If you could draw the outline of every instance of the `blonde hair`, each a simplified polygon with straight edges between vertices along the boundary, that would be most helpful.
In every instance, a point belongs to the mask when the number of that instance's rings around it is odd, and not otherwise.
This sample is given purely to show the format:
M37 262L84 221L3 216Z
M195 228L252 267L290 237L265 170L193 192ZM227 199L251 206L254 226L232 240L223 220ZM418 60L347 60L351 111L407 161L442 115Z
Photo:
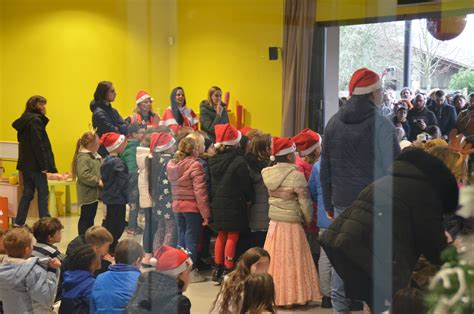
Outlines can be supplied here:
M112 243L113 241L113 237L111 233L104 227L100 226L93 226L86 230L85 237L86 243L91 245L94 246L101 246L107 243Z
M75 153L74 154L72 162L72 176L74 180L76 179L77 175L77 158L79 151L81 148L85 148L92 143L92 141L96 139L98 140L99 138L97 134L93 131L88 131L81 136L76 143Z
M199 153L200 155L204 154L205 150L205 139L203 135L199 133L195 132L190 134L189 133L186 137L186 138L190 138L194 140L196 143L198 147Z
M186 137L180 141L178 147L178 149L175 154L174 158L176 162L178 162L184 159L193 155L197 147L196 142L193 138Z
M25 227L21 227L19 228L15 228L8 231L4 237L3 240L4 249L9 257L20 258L24 258L25 251L27 247L32 247L34 243L33 235L29 229Z
M461 153L450 150L447 145L437 145L427 149L428 153L440 159L451 172L456 179L457 182L460 183L464 182L468 175L468 171L467 160L464 160Z
M209 90L208 93L208 97L207 99L209 103L212 107L217 106L217 104L214 104L212 101L212 96L215 92L220 91L222 93L222 89L216 86L212 86Z

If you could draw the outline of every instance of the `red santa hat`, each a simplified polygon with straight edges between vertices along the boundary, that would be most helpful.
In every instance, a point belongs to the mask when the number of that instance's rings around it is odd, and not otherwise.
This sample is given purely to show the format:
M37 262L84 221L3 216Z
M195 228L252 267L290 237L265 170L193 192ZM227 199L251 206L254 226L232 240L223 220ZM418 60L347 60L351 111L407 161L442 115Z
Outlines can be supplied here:
M109 153L115 150L120 147L120 146L125 140L125 136L114 132L110 132L102 135L100 142L106 149Z
M177 278L181 273L191 268L193 264L191 259L189 255L183 250L174 248L166 245L163 245L155 251L154 258L149 263L155 264L156 270L161 273Z
M312 153L320 144L320 135L316 132L308 128L306 128L294 137L293 136L292 140L295 144L297 149L299 152L301 156L306 156Z
M249 127L244 127L240 129L240 131L244 136L248 135L246 134L254 129L250 127Z
M146 92L144 91L139 91L137 94L136 99L136 103L137 105L143 101L147 99L149 99L153 102L154 99Z
M176 142L176 141L170 133L164 132L161 132L157 133L153 133L150 138L150 152L162 152L172 147Z
M275 160L275 156L283 156L287 155L296 151L296 146L292 139L288 137L273 137L272 140L272 155L270 159L273 161Z
M349 92L350 96L355 95L361 95L368 94L378 89L382 88L381 80L378 74L366 68L357 69L353 74L349 83Z
M216 143L216 147L222 146L225 145L231 146L235 145L239 143L242 137L242 136L241 132L228 123L226 124L219 124L215 125Z

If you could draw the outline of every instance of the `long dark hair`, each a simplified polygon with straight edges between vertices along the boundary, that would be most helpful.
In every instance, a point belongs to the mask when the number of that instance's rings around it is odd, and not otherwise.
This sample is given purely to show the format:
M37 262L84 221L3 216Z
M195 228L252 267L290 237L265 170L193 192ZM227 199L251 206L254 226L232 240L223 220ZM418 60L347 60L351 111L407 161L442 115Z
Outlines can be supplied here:
M106 101L107 99L107 94L113 84L109 81L103 81L99 82L96 88L94 95L94 100L97 102L102 101Z
M47 102L46 98L42 96L38 95L34 95L29 98L26 104L24 113L25 112L29 112L40 113L40 112L36 107L37 103L42 103L46 104Z
M183 88L178 86L172 90L170 98L171 103L171 107L173 115L178 125L183 125L184 121L184 119L182 115L176 102L176 95L178 90L182 90L184 98L183 106L187 105L186 104L186 100L184 90Z

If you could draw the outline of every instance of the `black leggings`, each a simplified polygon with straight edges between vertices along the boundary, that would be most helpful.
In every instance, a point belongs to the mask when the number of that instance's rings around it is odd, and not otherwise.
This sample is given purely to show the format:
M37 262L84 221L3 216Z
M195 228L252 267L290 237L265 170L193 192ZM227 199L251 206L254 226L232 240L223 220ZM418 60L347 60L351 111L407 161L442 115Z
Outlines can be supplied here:
M122 235L126 225L125 217L126 209L126 204L120 204L118 205L106 205L107 209L106 217L103 223L103 227L104 227L111 233L113 237L113 241L110 247L109 252L114 252L119 239Z
M94 222L97 210L98 205L98 201L91 203L82 205L81 208L80 218L78 222L78 234L81 235L85 234L86 230L94 225Z

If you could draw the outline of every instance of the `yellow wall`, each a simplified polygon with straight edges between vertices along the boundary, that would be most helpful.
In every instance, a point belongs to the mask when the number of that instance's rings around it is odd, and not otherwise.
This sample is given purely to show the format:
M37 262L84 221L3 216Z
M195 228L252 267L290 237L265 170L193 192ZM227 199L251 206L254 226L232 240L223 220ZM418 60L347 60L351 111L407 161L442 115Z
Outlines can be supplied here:
M225 91L231 91L230 109L235 111L235 104L237 100L249 110L250 115L246 117L250 125L279 136L282 110L281 90L282 68L281 59L274 61L268 60L268 47L274 46L281 47L283 35L283 0L205 0L201 1L187 0L179 0L178 5L178 28L176 38L176 79L171 80L174 85L182 85L185 89L188 104L198 110L200 101L206 98L208 89L215 84Z
M439 3L403 6L397 6L397 0L316 0L316 21L321 22L338 21L342 20L361 19L371 17L378 17L402 15L408 15L422 13L438 12L447 13L450 11L465 10L470 12L474 11L474 5L472 0L443 0Z
M170 20L176 16L168 1L136 0L70 0L66 1L48 0L0 0L0 42L2 46L0 58L1 77L0 82L0 140L16 140L16 134L11 125L12 121L21 115L28 97L35 94L43 95L48 99L47 114L50 119L48 130L56 157L57 166L60 171L69 171L75 140L87 129L91 119L89 104L98 81L109 80L115 84L118 95L114 105L124 116L130 114L134 106L135 93L140 89L145 89L155 98L157 107L166 107L169 92L170 60L168 39L170 31Z

